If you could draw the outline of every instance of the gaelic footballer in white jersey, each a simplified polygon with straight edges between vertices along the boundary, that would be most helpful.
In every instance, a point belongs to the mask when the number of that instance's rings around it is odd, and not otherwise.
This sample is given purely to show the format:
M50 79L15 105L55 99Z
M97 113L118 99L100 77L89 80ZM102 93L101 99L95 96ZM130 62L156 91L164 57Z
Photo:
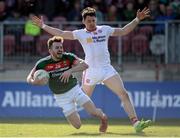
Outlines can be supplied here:
M83 77L83 83L87 85L94 85L98 83L101 83L108 78L116 74L117 73L113 67L112 66L110 60L110 55L108 49L108 40L114 31L114 28L111 27L106 25L101 25L103 26L97 26L96 30L92 32L91 32L86 29L82 29L73 31L74 38L79 40L84 50L85 54L85 61L89 66L89 68L84 72Z

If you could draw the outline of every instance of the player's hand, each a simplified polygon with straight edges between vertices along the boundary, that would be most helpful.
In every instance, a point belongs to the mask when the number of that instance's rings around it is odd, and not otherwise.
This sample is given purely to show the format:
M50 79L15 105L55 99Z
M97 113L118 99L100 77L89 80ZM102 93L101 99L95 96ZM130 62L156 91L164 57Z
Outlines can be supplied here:
M38 25L41 29L44 24L43 16L41 16L41 18L38 17L34 15L33 16L32 14L31 19L34 25L35 24L37 27Z
M68 83L69 81L69 77L71 76L72 72L70 69L62 73L60 77L58 78L62 81L60 82Z
M47 78L43 78L41 79L35 79L33 82L33 84L39 85L43 85L47 84L48 80Z
M140 9L137 11L136 17L140 20L142 20L146 18L150 17L150 12L149 8L145 7L141 12Z

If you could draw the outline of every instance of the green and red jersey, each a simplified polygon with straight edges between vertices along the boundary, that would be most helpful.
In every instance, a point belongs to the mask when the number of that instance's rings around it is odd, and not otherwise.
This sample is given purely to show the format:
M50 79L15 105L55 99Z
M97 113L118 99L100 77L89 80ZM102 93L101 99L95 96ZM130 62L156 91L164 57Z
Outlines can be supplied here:
M49 82L49 87L54 94L61 94L66 92L74 87L77 83L77 79L73 76L71 75L69 79L69 82L66 83L62 82L61 81L59 78L63 72L71 68L72 68L73 63L75 62L77 58L74 54L70 53L64 53L63 52L62 57L59 61L54 61L51 56L48 56L39 60L36 64L36 70L41 69L42 69L46 70L49 74L50 77Z

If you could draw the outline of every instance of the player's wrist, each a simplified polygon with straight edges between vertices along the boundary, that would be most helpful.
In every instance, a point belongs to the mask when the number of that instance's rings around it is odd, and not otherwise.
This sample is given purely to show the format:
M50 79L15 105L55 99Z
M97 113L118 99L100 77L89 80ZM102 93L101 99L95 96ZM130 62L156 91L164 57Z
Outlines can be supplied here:
M33 78L32 77L31 82L32 84L36 85L37 83L37 79Z
M141 20L137 17L136 16L135 20L138 24L140 21Z
M47 25L43 23L41 28L44 29L45 29L45 28Z
M72 68L68 70L70 73L71 75L73 72Z

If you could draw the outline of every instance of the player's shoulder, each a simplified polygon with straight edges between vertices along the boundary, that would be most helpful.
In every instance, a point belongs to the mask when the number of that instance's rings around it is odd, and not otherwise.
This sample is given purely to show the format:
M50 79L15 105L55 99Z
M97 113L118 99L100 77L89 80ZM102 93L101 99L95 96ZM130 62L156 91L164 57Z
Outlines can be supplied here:
M107 25L99 25L96 27L102 29L106 29L113 28L111 26Z
M51 55L47 56L38 60L36 63L37 64L39 64L47 62L50 60L51 60L51 56L49 56Z
M75 57L77 56L73 53L69 52L64 52L63 55L65 57Z
M77 29L72 32L80 33L85 32L85 29L83 28L81 29Z

